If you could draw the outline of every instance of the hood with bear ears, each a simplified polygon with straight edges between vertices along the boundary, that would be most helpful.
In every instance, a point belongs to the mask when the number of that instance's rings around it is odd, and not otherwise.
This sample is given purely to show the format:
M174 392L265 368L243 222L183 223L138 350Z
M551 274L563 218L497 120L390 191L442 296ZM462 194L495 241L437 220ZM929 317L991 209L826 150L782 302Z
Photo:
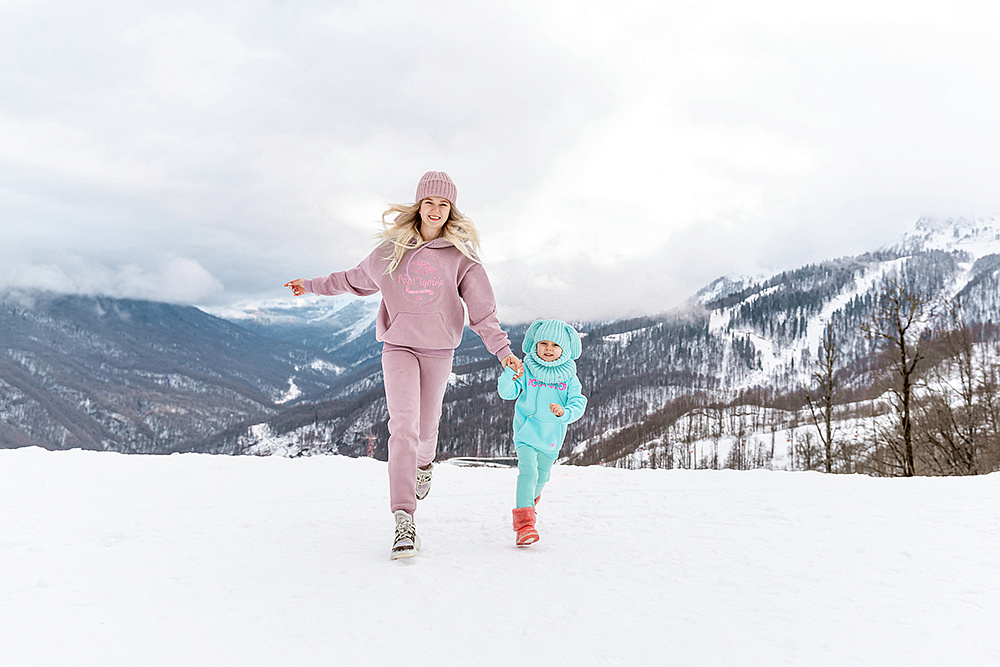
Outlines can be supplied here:
M573 327L560 320L551 319L534 321L525 333L522 349L525 354L524 362L533 377L544 382L566 381L577 374L575 360L579 358L582 352L582 343L579 335ZM542 360L537 354L536 349L537 341L548 340L554 342L562 348L562 355L554 361L549 362Z

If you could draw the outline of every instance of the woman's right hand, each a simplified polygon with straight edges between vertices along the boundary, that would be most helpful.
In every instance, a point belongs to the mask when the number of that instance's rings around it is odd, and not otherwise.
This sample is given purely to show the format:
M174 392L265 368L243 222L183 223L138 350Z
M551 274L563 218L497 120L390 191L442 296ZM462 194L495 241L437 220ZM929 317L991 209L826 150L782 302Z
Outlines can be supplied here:
M307 293L304 286L305 282L305 279L298 279L287 282L284 286L290 288L295 296L301 296Z

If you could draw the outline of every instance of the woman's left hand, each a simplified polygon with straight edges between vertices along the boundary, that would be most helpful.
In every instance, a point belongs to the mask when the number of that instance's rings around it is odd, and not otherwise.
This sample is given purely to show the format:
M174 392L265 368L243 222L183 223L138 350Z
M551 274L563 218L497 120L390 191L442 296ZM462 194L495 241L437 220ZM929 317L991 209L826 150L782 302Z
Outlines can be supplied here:
M301 296L306 294L306 290L304 286L306 280L302 279L297 279L288 282L284 284L284 287L290 288L295 296Z
M501 361L503 366L511 369L515 371L514 379L518 379L523 375L524 371L523 363L521 361L515 354L511 353Z

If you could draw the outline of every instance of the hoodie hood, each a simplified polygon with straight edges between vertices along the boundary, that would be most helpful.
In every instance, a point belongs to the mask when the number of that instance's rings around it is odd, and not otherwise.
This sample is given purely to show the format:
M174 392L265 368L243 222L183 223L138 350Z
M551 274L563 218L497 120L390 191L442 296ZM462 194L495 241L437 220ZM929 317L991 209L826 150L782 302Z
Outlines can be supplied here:
M546 382L564 381L577 374L575 360L582 354L582 346L580 336L573 327L560 320L551 319L549 320L538 320L531 324L525 334L522 349L525 354L524 362L532 376ZM557 360L549 362L542 360L536 352L537 341L548 340L554 342L562 348L562 354Z

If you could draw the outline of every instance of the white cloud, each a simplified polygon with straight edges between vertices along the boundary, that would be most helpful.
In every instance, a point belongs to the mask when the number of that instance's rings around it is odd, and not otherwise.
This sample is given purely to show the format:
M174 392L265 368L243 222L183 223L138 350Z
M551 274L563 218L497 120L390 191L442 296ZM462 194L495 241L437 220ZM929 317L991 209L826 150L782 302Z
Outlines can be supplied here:
M203 303L216 297L222 289L221 282L194 260L183 258L173 258L160 263L152 272L135 265L126 265L120 269L115 280L123 295L136 296L151 295L157 300L182 303Z
M0 99L0 251L15 257L33 281L60 289L108 288L123 277L148 298L231 300L280 292L283 281L352 266L366 254L385 202L409 199L423 170L444 169L458 181L460 208L476 220L503 307L531 319L557 303L566 319L663 310L722 273L779 269L882 246L925 213L984 215L1000 214L1000 140L993 128L1000 92L997 10L981 2L872 2L810 3L501 1L461 4L433 2L256 3L251 7L221 0L153 5L112 0L83 4L52 0L0 5L0 88L18 93ZM600 294L581 297L592 277L606 286Z
M133 298L187 304L212 303L223 290L222 283L196 261L187 258L175 257L163 260L149 267L132 264L108 266L74 255L67 255L56 262L40 264L23 262L13 258L6 258L0 271L0 290L13 289L45 290L68 293L108 295L121 298Z

